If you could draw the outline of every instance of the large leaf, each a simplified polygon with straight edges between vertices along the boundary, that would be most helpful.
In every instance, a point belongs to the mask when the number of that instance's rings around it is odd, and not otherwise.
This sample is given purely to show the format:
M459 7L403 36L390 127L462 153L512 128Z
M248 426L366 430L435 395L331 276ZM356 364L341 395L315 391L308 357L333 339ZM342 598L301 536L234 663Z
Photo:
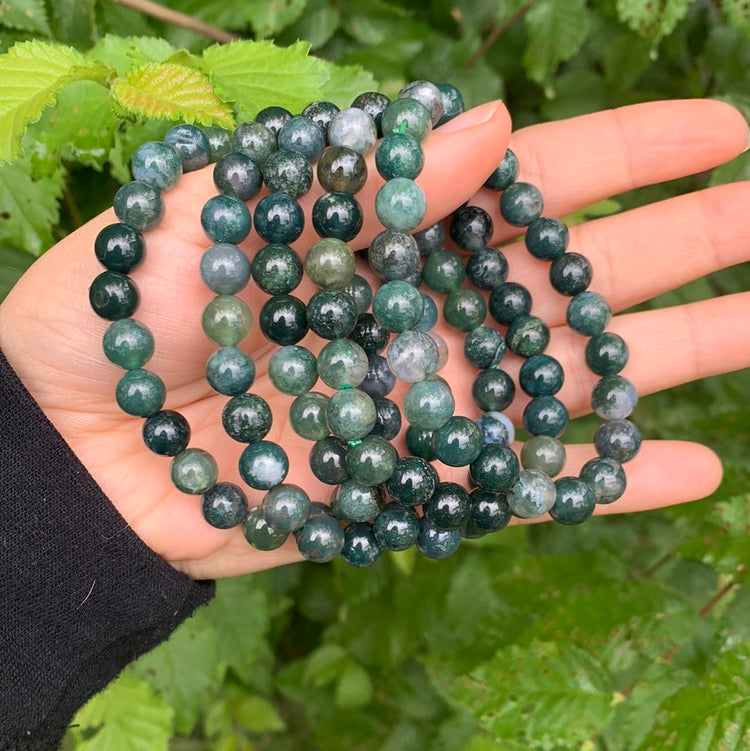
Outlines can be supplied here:
M89 48L96 39L96 27L95 10L96 0L56 0L51 4L55 25L55 38L66 42L80 48Z
M44 0L0 0L0 26L5 26L9 28L50 35L50 29Z
M322 89L322 98L333 102L343 109L350 106L355 97L364 92L378 90L378 83L372 75L360 66L351 66L335 65L321 61L329 76Z
M134 65L134 60L138 58L141 63L147 60L155 62L165 62L179 51L166 40L158 37L140 36L116 36L108 33L90 50L89 56L114 69L118 76L124 77Z
M0 245L0 303L20 277L31 264L34 260L34 256L17 248L6 245Z
M620 20L644 37L656 43L673 31L679 21L685 17L691 4L692 0L661 0L657 2L650 0L617 0L616 6Z

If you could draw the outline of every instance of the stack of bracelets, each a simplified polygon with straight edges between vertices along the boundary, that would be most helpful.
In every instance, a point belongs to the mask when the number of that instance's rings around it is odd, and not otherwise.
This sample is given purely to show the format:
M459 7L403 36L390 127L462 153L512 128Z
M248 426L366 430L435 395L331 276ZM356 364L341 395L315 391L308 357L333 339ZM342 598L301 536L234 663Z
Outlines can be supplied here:
M570 298L565 317L570 328L587 338L584 362L599 377L590 399L594 412L604 420L593 437L598 456L585 464L577 477L559 477L567 456L559 438L568 423L568 410L555 395L564 383L561 363L544 353L551 335L545 322L531 314L531 293L522 285L507 281L508 264L501 250L486 246L493 234L492 218L480 207L463 205L447 220L410 235L426 216L426 198L415 181L424 163L421 143L433 129L464 111L462 96L452 85L417 81L405 87L394 101L374 91L359 95L345 111L326 101L312 102L298 117L280 107L268 107L233 132L184 124L170 128L163 141L143 144L132 159L133 181L121 187L113 201L118 222L99 232L95 254L105 269L90 285L90 302L96 314L111 321L102 341L106 357L125 371L116 387L116 400L125 413L145 418L142 437L149 450L171 458L171 480L181 492L202 496L203 517L217 529L242 525L247 542L258 550L275 550L293 534L302 557L323 563L341 555L351 566L371 566L385 550L400 551L415 545L426 557L443 558L455 552L462 538L475 538L505 527L513 515L527 519L547 514L562 524L577 524L622 495L627 484L622 466L640 449L640 433L628 419L638 400L633 385L619 374L629 358L626 343L607 329L612 310L602 295L588 290L593 272L585 256L567 250L569 234L562 221L542 215L542 196L534 185L517 181L518 161L510 149L484 185L499 192L499 210L506 223L525 229L525 246L535 258L549 261L551 287ZM212 244L199 263L202 280L215 295L201 315L204 334L218 346L205 365L208 384L228 399L221 415L227 435L246 446L239 457L239 474L250 488L262 492L262 503L252 506L238 485L219 481L216 460L201 448L189 448L190 428L182 414L162 408L167 397L162 379L144 367L155 349L150 330L132 317L140 298L129 273L144 255L144 234L158 224L163 214L162 195L186 172L213 163L217 194L202 208L201 223ZM282 446L264 439L272 424L272 412L265 399L249 391L255 379L254 361L239 345L250 332L253 314L238 294L252 279L268 297L257 317L262 333L278 346L267 369L276 389L293 397L288 418L296 434L312 442L310 464L315 477L333 487L330 504L311 500L305 489L285 481L290 464ZM464 355L477 372L471 392L481 414L475 418L455 415L451 386L438 373L449 355L444 340L431 330L439 317L436 300L422 287L441 296L444 322L465 334ZM355 196L367 179L365 155L377 146L374 163L385 182L377 194L375 210L384 228L365 253L380 286L376 292L356 270L356 256L348 245L362 228L362 210ZM503 412L512 403L517 385L499 366L507 349L524 359L517 384L531 398L523 413L523 426L530 435L518 457L511 448L515 428ZM305 218L297 199L312 187L314 164L322 193L311 213L319 237L302 260L290 246L301 236ZM468 467L468 488L440 480L433 459L453 467ZM250 261L238 247L253 227L266 244ZM305 273L320 288L306 303L292 295ZM328 341L317 356L298 342L310 331ZM400 432L403 413L408 454L400 457L390 442ZM387 396L399 379L409 383L401 408ZM252 217L245 202L257 195L264 184L269 193L258 201ZM333 395L312 390L320 377ZM461 253L445 249L447 234ZM485 323L488 312L504 331Z

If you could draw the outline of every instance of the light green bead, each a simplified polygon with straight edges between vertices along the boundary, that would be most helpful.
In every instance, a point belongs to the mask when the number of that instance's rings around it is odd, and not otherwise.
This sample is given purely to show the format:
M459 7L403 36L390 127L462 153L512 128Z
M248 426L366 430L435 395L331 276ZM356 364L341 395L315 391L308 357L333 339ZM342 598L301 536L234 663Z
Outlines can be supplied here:
M235 346L245 339L252 327L252 314L248 306L240 299L232 295L218 295L207 304L202 316L202 326L206 336L220 346Z
M184 450L172 460L170 471L172 481L177 488L185 493L198 495L206 493L216 483L218 475L218 467L214 458L205 450L194 448Z
M362 347L350 339L332 339L319 353L317 365L320 377L326 385L336 389L359 386L366 377L368 370L368 356Z
M375 405L371 397L364 392L357 389L345 389L338 392L331 397L326 408L326 418L331 433L345 441L352 441L361 439L370 433L377 420L377 413Z
M315 357L307 348L297 345L286 345L276 350L269 361L268 370L269 377L276 388L283 393L297 396L306 393L314 386L318 376Z
M424 219L427 206L426 198L422 190L413 180L406 178L394 178L383 185L376 195L375 206L376 213L381 223L388 228L408 232L416 228Z
M344 241L334 237L328 237L315 242L308 251L304 263L307 274L312 282L323 289L344 289L351 281L356 269L356 260L353 252Z

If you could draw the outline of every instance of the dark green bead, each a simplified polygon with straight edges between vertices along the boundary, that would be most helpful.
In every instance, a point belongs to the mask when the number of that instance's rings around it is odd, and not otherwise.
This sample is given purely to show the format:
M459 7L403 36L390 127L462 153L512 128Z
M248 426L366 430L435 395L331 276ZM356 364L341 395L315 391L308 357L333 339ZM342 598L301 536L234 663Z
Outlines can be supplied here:
M260 200L256 206L254 214L254 220L256 231L268 243L288 244L298 239L304 228L304 212L295 198L283 193L271 193Z
M483 533L496 532L507 526L512 516L506 494L478 488L472 491L469 496L469 523Z
M300 553L306 560L320 563L329 562L339 555L343 547L345 538L344 531L335 519L329 516L320 516L309 519L306 523L295 535L298 549Z
M302 115L307 118L318 127L325 136L328 127L332 119L341 110L337 105L329 101L319 100L309 104L302 110Z
M346 441L355 441L363 438L371 432L376 420L376 412L374 403L369 395L358 389L343 389L334 394L329 401L326 408L326 417L329 428L332 434Z
M256 114L255 121L264 126L277 138L279 133L283 128L293 117L291 112L285 108L280 106L269 106L262 109Z
M235 396L246 392L254 382L256 372L254 363L251 357L243 351L233 346L219 348L211 355L206 364L206 377L209 384L215 391L227 396Z
M516 318L509 326L506 336L507 347L516 354L525 357L540 353L547 347L550 337L549 329L542 319L529 315Z
M155 374L149 371L141 369L127 370L120 379L116 387L116 400L121 409L128 414L136 416L145 417L153 415L161 410L166 398L166 389L161 379Z
M475 422L467 417L459 416L454 416L434 432L433 439L433 447L437 458L445 464L452 466L467 466L476 460L484 446L481 434Z
M304 116L295 116L285 123L278 135L278 149L296 152L303 156L310 163L316 162L322 154L326 144L326 138L323 130L308 117Z
M460 530L440 530L433 526L427 519L423 517L419 521L419 536L417 542L417 548L421 554L430 559L439 560L446 558L455 553L460 545L461 539L461 534Z
M389 441L396 437L401 430L402 422L401 413L396 403L389 398L374 395L373 399L376 409L376 422L371 432L376 435L378 435Z
M439 352L437 340L431 337L430 334L412 329L398 334L390 343L387 350L387 357L389 368L397 378L411 383L423 380L436 373L439 365Z
M365 485L354 480L348 480L334 490L331 502L331 512L339 520L354 522L363 522L370 521L377 517L384 502L384 494L381 486L377 485L373 486Z
M629 355L627 344L619 335L605 331L591 338L587 343L585 349L585 360L590 370L596 374L602 376L618 374L627 363Z
M273 353L268 365L268 375L275 387L282 393L298 396L307 392L312 388L317 380L318 376L315 356L307 348L297 345L287 345L281 347Z
M268 156L263 166L263 181L270 193L282 193L298 198L306 194L312 186L313 176L312 168L307 158L296 151L290 151L279 149Z
M541 260L553 261L564 255L569 243L569 231L565 224L556 219L549 217L539 217L531 222L528 226L524 240L527 249L531 255Z
M539 217L543 209L543 200L540 191L534 186L528 183L520 182L514 182L505 189L500 198L500 212L505 221L514 226L526 226Z
M251 264L252 275L257 285L265 292L271 295L288 294L297 287L302 279L304 272L303 264L295 250L284 244L274 243L265 246L259 250Z
M350 444L346 457L346 467L351 477L364 484L373 485L385 483L394 471L398 457L396 450L390 443L381 437L371 434L366 436L358 443Z
M504 411L512 402L515 395L515 384L509 375L504 371L496 369L487 369L477 374L472 387L472 395L476 404L484 411Z
M638 402L638 397L634 386L630 381L618 375L610 375L602 378L594 387L591 398L591 405L593 410L599 417L609 420L619 420L630 416Z
M345 539L341 552L341 556L349 565L359 568L371 566L379 559L382 553L382 547L376 538L372 526L365 523L355 523L347 526L344 531Z
M629 461L635 457L640 448L642 440L640 432L636 426L627 419L606 422L599 426L594 437L594 444L598 453L602 457L611 458L621 463Z
M298 486L290 483L282 483L268 490L263 499L261 506L264 518L271 527L281 532L292 532L301 528L308 519L310 508L310 499L306 492Z
M448 294L443 305L443 315L447 324L458 331L469 332L482 324L486 316L487 309L485 301L481 294L471 289L458 289Z
M103 336L103 349L107 358L116 365L129 370L143 367L153 354L154 348L154 342L152 334L146 326L131 318L122 318L112 322Z
M451 216L449 224L449 233L451 238L459 248L472 253L481 250L487 246L493 234L493 223L491 218L485 210L477 206L465 205L457 209Z
M313 446L310 453L309 463L313 473L321 482L332 485L339 485L348 480L350 476L346 464L346 459L348 451L346 444L336 437L330 436L317 441Z
M323 238L315 243L309 248L304 261L305 270L309 278L315 285L324 289L343 289L349 284L355 272L356 264L354 253L344 241L336 238Z
M274 529L269 526L265 520L260 505L250 509L243 524L243 532L246 540L253 548L263 551L270 551L281 547L288 538L288 534Z
M465 269L466 276L475 287L485 290L491 290L506 280L508 272L508 263L504 255L500 250L490 247L486 247L473 252L467 261Z
M520 284L509 282L503 282L495 287L491 292L488 304L489 311L492 317L498 322L505 325L511 324L516 318L528 315L531 309L531 296L528 290Z
M495 443L491 444L485 444L478 456L470 466L470 476L477 486L485 490L496 492L509 490L517 480L520 468L518 458L511 448L505 445Z
M431 461L436 458L433 446L433 431L429 430L423 430L411 425L406 430L405 437L407 448L410 454Z
M419 534L419 520L414 510L397 503L390 503L383 508L374 522L374 533L377 540L385 549L393 551L401 551L412 547L417 541Z
M553 357L543 354L536 354L531 356L522 364L519 375L519 384L526 393L531 396L553 395L559 391L563 384L564 374L561 364Z
M382 285L375 293L372 306L372 313L378 323L391 332L403 332L415 327L421 319L424 304L420 292L412 285L407 282L399 280L393 280Z
M235 294L243 289L249 281L251 270L250 263L244 253L235 245L228 243L219 243L214 245L203 254L200 264L200 271L203 282L216 294Z
M451 482L442 482L437 484L432 496L423 506L424 516L434 528L447 530L454 529L461 530L469 516L469 495L462 486Z
M402 98L391 102L384 111L382 117L382 130L384 134L395 132L404 132L410 134L419 141L423 141L432 130L431 113L422 103L410 98Z
M144 420L142 434L144 442L148 449L157 454L173 457L185 450L189 442L191 433L187 420L180 413L170 410L162 410Z
M334 339L323 347L318 356L318 371L324 383L334 389L358 387L366 377L369 367L367 354L356 342L346 339Z
M138 231L143 232L150 230L157 226L163 217L164 207L162 199L158 189L149 183L137 180L125 184L116 193L113 204L114 211L118 219Z
M364 92L356 97L350 106L364 110L375 122L379 138L383 136L382 125L382 115L385 110L391 101L386 95L378 92Z
M504 413L495 411L486 411L474 420L479 428L484 444L497 444L508 445L512 443L515 438L515 429L512 422Z
M552 480L541 471L533 469L527 469L520 472L518 479L506 497L513 514L521 518L537 518L548 512L554 504L556 499L556 489Z
M596 503L607 504L614 502L622 496L627 485L625 472L619 462L612 458L598 457L585 462L578 476L587 483L593 491Z
M523 413L523 424L528 433L532 435L545 435L557 438L563 433L569 421L568 411L563 403L553 395L535 396L526 406Z
M586 482L574 477L562 477L555 481L556 493L556 501L549 511L550 515L556 522L567 525L576 525L582 523L592 515L596 504L593 490Z
M361 229L363 221L363 216L360 204L352 195L342 192L328 192L317 198L312 211L312 220L315 231L322 237L332 237L347 242L355 238Z
M258 164L244 153L237 151L228 154L221 158L216 164L213 171L213 178L216 188L223 194L232 196L244 201L251 199L257 195L263 184L263 174Z
M251 488L262 490L270 490L283 482L288 472L289 466L287 455L281 447L272 442L259 440L249 445L242 451L239 461L239 471L242 478Z
M420 142L415 138L407 133L392 132L384 137L375 151L375 161L378 172L384 179L388 180L398 177L414 179L420 174L424 165L424 154Z
M315 391L298 396L291 405L289 416L291 426L298 435L308 440L319 440L328 436L329 432L325 416L326 408L329 399L327 395Z
M214 163L232 151L231 134L226 130L218 126L204 126L202 130L208 141L209 147L209 163Z
M443 107L441 116L437 124L436 128L449 121L466 110L463 98L459 90L454 86L448 83L440 82L435 84L440 92Z
M567 252L554 260L550 267L550 281L553 288L564 295L573 296L586 290L591 282L593 273L591 265L585 257L577 253Z
M308 330L306 308L304 303L295 296L279 294L273 296L262 306L259 317L259 325L262 333L270 340L281 345L291 345L296 343L304 337Z
M602 333L611 320L611 308L603 296L594 292L584 291L577 294L569 301L566 311L566 320L569 327L578 333L588 336L594 336Z
M170 468L171 479L176 488L185 493L195 495L201 495L205 493L216 484L218 473L218 467L214 458L205 450L195 448L184 450L173 458Z
M433 431L445 424L453 415L455 407L455 400L449 387L441 380L425 380L412 383L403 398L403 405L404 415L412 427L427 431Z
M432 496L438 481L437 471L425 460L419 457L411 456L399 458L392 474L386 483L386 489L394 500L406 506L413 507L420 506Z
M430 113L432 126L436 126L441 118L443 110L443 106L441 93L435 84L424 80L417 80L409 83L399 91L397 97L398 99L409 98L416 100L426 107Z
M89 300L92 308L97 315L108 320L116 320L130 317L137 307L139 300L139 296L137 288L133 281L125 275L114 271L104 271L93 280L89 290Z
M202 326L205 334L212 341L221 346L234 346L246 338L252 327L252 314L250 309L244 301L232 295L218 295L209 302L203 312L202 319Z
M262 167L269 155L277 150L277 140L275 136L270 130L260 123L251 122L239 124L232 135L232 148L245 154Z
M108 270L125 274L137 266L142 261L144 250L144 244L142 235L132 227L121 223L114 223L102 229L98 234L95 241L95 254L100 263Z
M442 221L434 224L414 234L413 236L422 257L427 256L438 250L443 249L448 234Z
M341 290L321 290L313 295L308 302L307 311L307 322L310 330L322 338L330 340L345 337L352 332L358 317L356 305L351 296Z
M464 354L469 363L478 368L483 369L496 365L503 359L506 349L505 341L500 333L488 326L480 325L471 330L467 335L464 341Z
M361 190L367 179L367 167L363 156L353 149L337 146L331 146L323 154L318 161L316 171L318 180L323 190L330 192L341 192L353 195Z
M368 367L366 376L359 385L360 389L372 397L380 396L383 397L390 393L396 385L396 377L391 371L385 358L379 355L372 355L368 357Z
M375 317L370 313L359 314L355 327L350 334L350 338L360 346L369 355L380 353L386 346L390 339L390 332L376 321Z
M532 437L524 443L520 457L524 469L534 469L542 472L549 477L554 477L562 470L566 461L566 451L564 445L556 438L545 435L538 435Z
M225 195L218 195L208 199L201 212L201 223L204 230L210 239L217 243L228 243L237 244L243 241L249 234L252 224L250 212L242 200L233 196Z
M438 316L438 311L437 306L432 297L423 292L419 294L422 296L423 308L422 315L415 328L420 331L428 331L434 327L437 322Z
M419 271L420 254L415 241L408 233L389 229L375 236L368 250L368 259L371 269L379 278L387 281L395 279L400 279L407 281Z
M362 276L355 273L348 284L344 287L344 291L351 296L355 302L359 317L364 314L369 310L373 298L373 292L369 282Z
M456 253L446 250L440 250L432 253L425 258L422 270L422 280L426 286L438 293L447 294L458 289L465 278L465 268L461 257Z
M309 518L313 518L319 516L328 516L332 515L331 512L330 507L328 504L318 501L312 501L310 505L310 509Z
M210 148L208 139L201 129L194 125L182 123L174 126L168 130L164 137L164 141L173 147L180 154L185 172L196 170L209 164Z
M515 154L511 149L507 149L502 161L485 182L484 186L492 190L499 191L504 190L516 180L519 172L519 165L518 160Z
M202 514L207 523L218 529L230 529L236 527L244 521L247 515L247 500L245 494L237 485L227 482L222 482L216 484L204 494L202 501Z
M409 232L419 226L425 217L427 206L426 196L419 185L412 180L404 177L397 177L388 181L377 191L375 202L375 211L378 218L384 226L391 229Z
M222 412L222 423L227 434L233 439L243 443L253 443L261 440L269 432L272 422L272 415L270 407L264 399L256 394L247 393L235 396L228 400Z

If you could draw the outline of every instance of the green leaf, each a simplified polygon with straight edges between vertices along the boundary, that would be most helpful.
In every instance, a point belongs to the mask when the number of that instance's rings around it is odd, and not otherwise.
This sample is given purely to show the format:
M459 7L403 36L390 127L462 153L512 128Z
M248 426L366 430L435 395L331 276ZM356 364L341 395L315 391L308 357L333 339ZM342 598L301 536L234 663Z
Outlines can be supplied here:
M548 84L551 76L560 63L571 58L580 50L590 31L590 19L585 0L538 0L531 7L524 19L529 39L524 56L524 66L530 78L540 84Z
M337 683L335 697L336 706L342 709L360 708L366 706L373 700L373 685L368 671L360 665L351 661L342 672Z
M112 88L112 97L116 105L127 114L147 118L184 121L204 125L214 124L230 128L235 125L230 108L217 97L210 80L200 71L190 67L169 62L161 63L147 63L132 70L123 78L118 78Z
M289 24L299 19L305 10L306 0L275 0L271 2L264 0L247 0L243 4L248 14L251 25L257 36L264 38L274 35Z
M21 276L31 264L34 260L34 256L17 248L7 245L0 245L0 302L2 301Z
M328 79L322 87L322 98L337 104L342 109L350 106L355 97L361 93L368 91L378 91L379 85L371 73L365 70L360 66L347 66L331 64L321 60L320 63L325 69L328 74Z
M618 15L620 20L643 37L648 39L654 43L658 43L661 39L670 34L681 20L685 17L691 4L691 0L661 0L656 3L651 0L617 0L616 5Z
M212 45L203 52L204 69L216 86L216 93L225 101L234 102L244 116L254 117L260 109L272 105L282 106L293 112L298 112L310 102L322 98L322 88L327 79L326 70L315 58L308 56L309 45L301 41L287 48L281 48L268 41L240 41L222 45Z
M0 0L0 26L47 35L51 34L44 0Z
M119 77L124 77L133 66L136 58L141 62L147 60L155 62L165 62L179 51L163 38L144 36L119 37L108 33L89 51L88 56L114 69Z
M750 7L745 0L722 0L721 6L731 26L738 30L747 37L750 37Z
M106 75L106 69L97 62L88 61L73 48L36 41L30 41L15 45L8 53L0 56L0 81L7 82L0 89L0 164L18 156L20 152L21 137L29 124L38 120L44 108L52 104L58 91L67 83L81 79L102 80Z
M79 48L88 48L94 43L96 36L96 29L95 10L96 0L56 0L51 4L55 22L55 37Z
M327 685L335 680L341 673L349 658L346 649L336 644L323 644L310 654L306 663L303 677L305 682L318 687Z
M164 700L157 696L149 685L129 672L125 672L102 692L90 700L77 714L72 724L96 730L95 734L80 741L76 747L77 751L110 751L114 749L121 751L167 751L172 731L173 710Z
M242 724L243 728L255 733L277 732L286 730L286 724L279 714L275 706L266 698L258 695L247 695L242 698L239 703L231 708L234 719Z
M307 0L303 13L295 22L288 25L276 36L277 42L290 43L298 39L303 39L310 43L312 50L320 48L330 40L336 32L340 19L340 11L328 0Z

